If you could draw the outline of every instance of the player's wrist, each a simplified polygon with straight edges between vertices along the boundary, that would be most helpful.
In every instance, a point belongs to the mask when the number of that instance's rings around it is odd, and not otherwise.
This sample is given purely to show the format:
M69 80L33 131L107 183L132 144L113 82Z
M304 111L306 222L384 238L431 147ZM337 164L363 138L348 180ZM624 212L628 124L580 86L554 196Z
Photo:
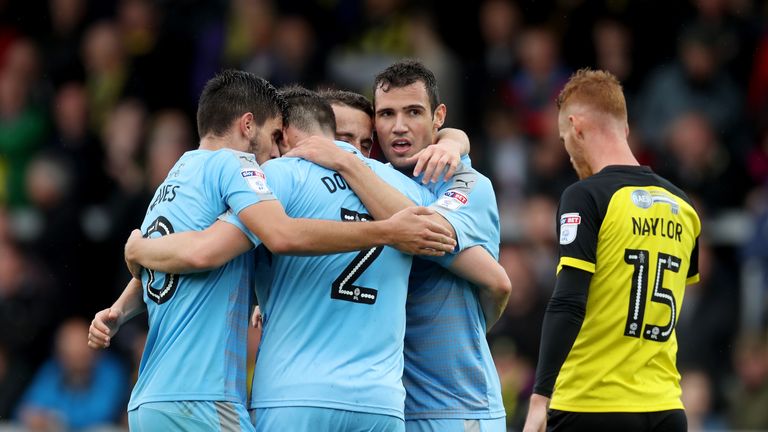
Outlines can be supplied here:
M363 162L354 154L343 150L339 150L336 154L335 163L336 166L333 169L343 175L353 172L353 170L358 169L362 166L364 166Z

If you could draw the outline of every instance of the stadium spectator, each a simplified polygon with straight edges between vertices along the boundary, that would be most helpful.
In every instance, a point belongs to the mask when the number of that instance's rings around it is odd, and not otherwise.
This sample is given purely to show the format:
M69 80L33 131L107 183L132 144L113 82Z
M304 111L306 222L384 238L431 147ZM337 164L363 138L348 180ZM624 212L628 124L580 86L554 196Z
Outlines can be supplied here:
M117 421L127 396L127 375L121 363L107 354L100 354L90 350L83 341L83 335L87 334L88 325L84 320L75 318L64 321L56 333L56 354L39 369L20 402L17 410L18 420L30 431L81 430L91 427L113 424Z

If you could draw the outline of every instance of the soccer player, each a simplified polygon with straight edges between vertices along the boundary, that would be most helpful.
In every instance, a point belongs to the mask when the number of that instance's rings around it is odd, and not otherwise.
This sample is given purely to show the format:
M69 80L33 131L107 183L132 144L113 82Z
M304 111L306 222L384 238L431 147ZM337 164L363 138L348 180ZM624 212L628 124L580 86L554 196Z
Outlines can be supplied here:
M484 287L477 287L467 279L455 275L436 263L415 258L410 280L407 307L407 327L404 346L405 368L403 379L407 394L405 407L406 431L463 431L467 430L506 431L505 416L498 377L484 334L502 313L511 288L506 274ZM393 167L409 175L413 172L417 153L433 147L437 130L443 125L447 109L440 101L435 76L419 62L404 60L392 65L376 77L374 86L375 126L383 152ZM472 168L469 156L465 156L450 182L429 183L438 198L435 207L440 215L430 217L447 219L455 230L459 251L482 252L494 265L498 256L499 234L498 212L491 182ZM333 168L341 174L375 217L384 217L411 204L397 199L397 195L381 195L386 187L379 182L357 161L315 143L308 146L301 145L290 153ZM450 262L452 255L439 263L444 265ZM423 180L416 175L414 182Z
M557 215L559 254L556 286L545 315L539 361L525 431L557 430L686 431L687 424L680 397L679 374L676 368L676 338L674 329L678 319L686 285L698 281L698 238L701 228L699 219L690 201L682 191L637 162L627 142L629 132L625 100L620 83L611 73L583 69L573 74L557 99L559 134L580 181L567 188L561 198Z
M370 157L374 133L373 124L374 120L373 105L365 96L349 91L331 89L319 91L320 95L331 104L336 120L336 139L353 144L365 157ZM442 128L437 131L436 138L437 145L426 148L414 155L415 164L414 175L418 176L423 173L423 182L436 182L442 178L450 179L459 164L461 155L469 154L469 138L462 130L450 128ZM310 139L301 143L315 142Z
M366 426L366 430L403 430L402 411L404 395L400 379L402 372L402 340L404 329L404 308L408 269L397 265L388 266L382 275L377 252L372 249L370 257L359 253L345 269L337 256L300 259L273 258L273 282L257 285L264 313L264 335L256 373L253 397L257 430L343 430L356 424ZM285 163L291 168L278 170L291 178L287 199L302 198L295 206L287 205L288 210L329 212L327 200L343 198L346 203L353 195L339 175L298 159L288 158L278 164L271 162L265 166L269 179L274 166ZM329 118L311 92L303 89L288 89L285 94L291 106L284 135L289 146L308 134L333 136L331 123L321 127L318 119ZM226 241L212 232L223 232L225 224L218 223L201 233L184 233L142 242L165 246L167 255L179 250L180 244L171 245L170 240L193 239L187 246L214 250L216 255L231 256L245 238ZM452 268L472 274L480 284L499 275L495 268L487 268L468 251L453 260ZM401 174L375 161L366 160L367 168L382 172L401 191L417 191L427 202L434 199L430 193ZM386 288L373 294L382 300L369 307L351 306L343 302L371 303L371 290L354 282L358 277L375 287L385 284ZM322 175L315 189L305 182L316 171ZM361 160L360 155L345 143L337 143L346 153ZM331 285L334 289L329 303L322 285ZM355 219L350 209L341 213L344 218ZM385 312L380 309L383 301L390 302ZM370 327L385 320L388 324L382 327ZM190 266L182 258L176 266ZM347 340L356 340L355 344L344 346ZM299 295L304 301L294 301ZM157 263L146 262L151 267Z
M273 143L282 133L282 99L268 82L245 72L225 71L208 82L201 96L198 108L198 127L201 138L200 149L183 154L157 191L142 225L144 235L154 237L182 231L202 230L228 208L273 251L283 253L325 253L374 248L390 242L412 252L445 248L439 241L452 245L445 229L414 213L403 213L388 221L361 223L351 223L289 218L270 190L254 155L267 160ZM132 430L190 430L204 426L212 430L251 430L250 420L245 409L245 336L253 274L252 256L245 254L234 258L217 270L193 275L181 275L148 271L141 282L133 280L113 308L98 313L95 321L111 322L111 326L101 326L102 336L92 331L88 340L91 346L103 345L124 320L141 310L140 292L149 314L149 332L138 379L129 403L129 422Z
M328 89L318 92L332 107L336 121L335 139L349 143L359 150L365 157L369 157L373 141L373 107L370 101L365 96L349 91Z

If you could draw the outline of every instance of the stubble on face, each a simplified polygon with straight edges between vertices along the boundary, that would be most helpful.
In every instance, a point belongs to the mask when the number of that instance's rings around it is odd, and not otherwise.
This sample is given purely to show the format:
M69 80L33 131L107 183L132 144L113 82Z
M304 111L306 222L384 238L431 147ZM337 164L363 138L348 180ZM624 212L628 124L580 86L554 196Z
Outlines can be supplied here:
M407 163L408 159L432 143L434 130L433 115L429 99L424 83L419 81L404 87L396 88L388 88L386 92L380 87L376 89L375 104L375 129L384 155L393 166L402 171L413 167L414 163Z

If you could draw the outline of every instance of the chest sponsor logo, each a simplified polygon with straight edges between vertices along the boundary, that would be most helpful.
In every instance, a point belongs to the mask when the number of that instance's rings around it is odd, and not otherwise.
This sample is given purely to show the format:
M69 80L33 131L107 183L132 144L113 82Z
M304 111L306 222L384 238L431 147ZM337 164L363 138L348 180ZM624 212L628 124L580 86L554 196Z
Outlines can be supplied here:
M454 191L448 191L442 196L438 199L437 204L440 206L450 210L456 210L462 206L468 204L468 197L460 192Z
M560 216L560 236L559 241L561 245L566 245L572 243L576 239L577 233L581 220L579 213L567 213Z
M266 182L266 177L264 173L258 170L250 169L244 169L240 171L243 178L244 178L251 189L260 194L266 194L271 193L269 189Z

